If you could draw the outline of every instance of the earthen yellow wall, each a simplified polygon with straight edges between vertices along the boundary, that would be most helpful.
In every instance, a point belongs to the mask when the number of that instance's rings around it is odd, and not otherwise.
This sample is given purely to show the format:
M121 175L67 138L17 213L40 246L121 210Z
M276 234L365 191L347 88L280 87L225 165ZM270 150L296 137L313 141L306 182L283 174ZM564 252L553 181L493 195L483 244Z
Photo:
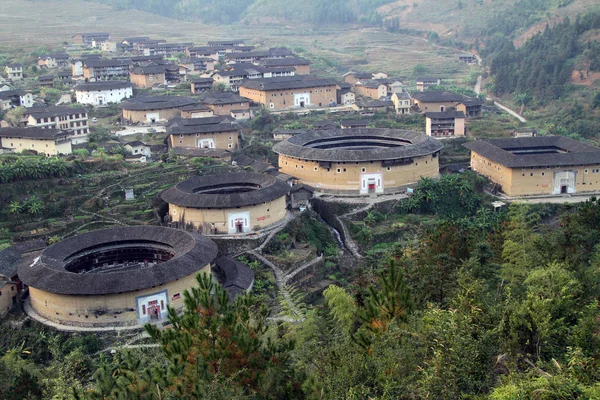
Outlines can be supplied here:
M217 116L231 116L231 110L249 109L249 102L244 102L242 103L228 104L220 105L216 105L206 104L213 112Z
M70 146L65 146L57 145L54 140L46 140L23 138L12 138L2 137L0 139L1 147L14 149L15 152L19 153L25 150L32 150L48 155L56 155L60 153L65 154L71 154Z
M551 195L553 190L554 173L558 171L577 171L576 180L576 192L593 192L600 191L600 165L594 165L570 167L530 168L525 169L521 168L507 168L488 159L472 151L471 156L471 166L472 170L486 177L501 187L501 191L509 196Z
M295 74L300 75L310 75L310 65L297 65L299 66L295 66Z
M189 134L179 135L177 134L168 136L170 137L171 147L198 147L197 142L198 139L207 138L215 138L215 148L227 150L237 149L238 145L238 132L235 130L228 132L209 133Z
M13 283L8 283L0 288L0 317L4 316L10 309L13 305L12 297L17 296L17 285Z
M457 108L457 102L431 102L423 103L416 99L414 99L414 102L419 108L422 112L440 112L442 111L441 107L445 107L443 111L450 111Z
M123 113L122 114L124 119L130 120L134 123L140 122L144 123L147 122L147 113L159 113L159 120L168 120L175 117L181 116L181 111L177 108L172 108L170 109L152 110L140 111L132 110L128 110L122 109Z
M278 90L270 91L264 91L240 87L239 92L241 96L251 99L253 102L263 104L265 108L274 110L283 109L294 107L294 94L306 93L310 93L310 105L315 106L321 105L325 106L329 105L331 101L335 102L337 97L336 89L335 85L317 87L302 89ZM269 107L271 103L275 106L273 108Z
M205 209L185 208L169 204L169 213L173 221L178 221L183 217L186 223L192 223L197 227L201 227L205 224L209 224L220 233L228 233L228 214L233 213L250 212L250 228L253 230L259 230L284 219L286 214L286 197L284 196L262 204L246 207L223 209Z
M298 159L279 154L279 167L281 172L296 177L303 183L313 187L328 190L360 191L360 179L362 174L381 173L383 177L383 188L387 189L399 187L417 182L423 177L434 177L439 175L439 168L438 157L433 157L432 155L416 158L412 164L383 167L381 161L357 163L339 163L333 162L328 172L326 168L320 167L318 162ZM337 172L338 167L342 172Z
M197 285L195 273L172 282L152 288L136 291L117 294L86 296L60 295L51 293L31 287L29 289L31 305L35 312L46 319L59 323L70 325L104 325L137 324L136 297L167 291L168 304L179 310L183 307L184 291ZM210 264L198 272L210 273ZM176 293L180 294L180 298L172 301L172 296ZM95 316L96 311L101 311L103 315Z
M165 73L159 74L146 74L148 75L130 73L130 80L133 85L140 88L149 88L156 84L165 84Z

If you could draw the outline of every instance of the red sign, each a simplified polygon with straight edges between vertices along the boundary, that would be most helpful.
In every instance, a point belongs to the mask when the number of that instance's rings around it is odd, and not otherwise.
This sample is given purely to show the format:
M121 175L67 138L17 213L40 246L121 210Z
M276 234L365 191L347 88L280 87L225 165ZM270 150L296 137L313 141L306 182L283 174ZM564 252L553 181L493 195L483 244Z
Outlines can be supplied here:
M259 217L257 219L258 221L262 221L270 218L270 215L265 215L267 216Z

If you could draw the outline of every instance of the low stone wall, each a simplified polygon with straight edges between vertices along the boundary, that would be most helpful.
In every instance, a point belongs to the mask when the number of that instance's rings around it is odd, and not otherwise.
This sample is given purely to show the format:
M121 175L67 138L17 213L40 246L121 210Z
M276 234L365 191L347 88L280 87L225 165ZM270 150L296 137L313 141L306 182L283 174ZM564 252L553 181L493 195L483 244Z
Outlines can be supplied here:
M262 244L267 239L267 235L262 235L258 236L250 236L235 238L220 238L217 236L212 236L209 238L217 244L219 251L219 255L226 256L234 256L247 251L254 249Z

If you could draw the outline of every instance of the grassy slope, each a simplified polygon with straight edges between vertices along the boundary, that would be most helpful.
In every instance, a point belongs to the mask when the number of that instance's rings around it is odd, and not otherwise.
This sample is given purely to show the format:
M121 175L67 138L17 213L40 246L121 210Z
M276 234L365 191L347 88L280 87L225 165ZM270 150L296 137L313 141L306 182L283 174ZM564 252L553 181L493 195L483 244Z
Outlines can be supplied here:
M385 18L400 17L400 26L404 28L435 31L441 35L454 36L469 32L473 34L485 28L487 23L496 13L512 8L518 0L461 0L463 7L459 9L457 0L401 0L379 7L378 11ZM548 0L548 10L540 10L538 15L543 21L517 33L515 41L520 44L544 27L547 21L555 21L562 20L565 16L574 17L579 14L600 9L600 3L596 0L575 0L565 7L559 8L555 5L559 2L552 0Z

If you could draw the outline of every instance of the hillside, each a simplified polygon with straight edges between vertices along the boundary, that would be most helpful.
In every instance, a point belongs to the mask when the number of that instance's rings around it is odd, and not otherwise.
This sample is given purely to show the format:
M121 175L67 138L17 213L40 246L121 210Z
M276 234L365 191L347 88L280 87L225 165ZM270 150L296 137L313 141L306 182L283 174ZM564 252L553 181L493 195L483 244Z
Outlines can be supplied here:
M177 0L168 1L148 0L90 0L111 6L115 10L137 10L186 21L199 21L209 24L231 24L237 22L248 24L257 24L277 22L296 25L301 23L320 24L343 24L356 23L373 26L392 24L398 29L417 31L432 31L445 38L472 42L473 38L492 35L496 33L511 36L520 44L537 32L548 22L560 21L566 16L573 17L579 14L600 9L600 4L593 0L443 0L308 0L300 2L282 2L278 0Z

